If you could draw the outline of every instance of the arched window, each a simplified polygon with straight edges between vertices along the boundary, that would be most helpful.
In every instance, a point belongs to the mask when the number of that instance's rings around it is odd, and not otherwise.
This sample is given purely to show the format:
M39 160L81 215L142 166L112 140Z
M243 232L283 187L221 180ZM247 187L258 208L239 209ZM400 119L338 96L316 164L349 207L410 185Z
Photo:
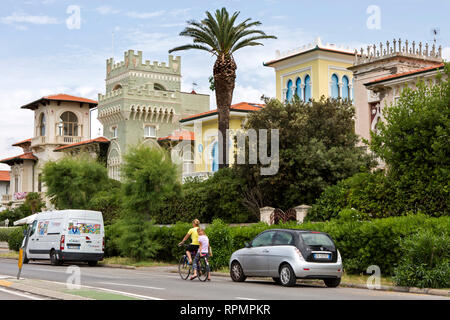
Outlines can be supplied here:
M342 98L345 99L350 99L349 82L348 77L344 75L342 79Z
M62 135L67 136L78 136L78 120L75 114L69 111L67 111L62 114L60 118L61 122L60 126Z
M299 76L296 81L296 94L299 99L302 99L301 81L301 79Z
M45 136L46 126L46 118L44 113L43 112L40 116L39 125L39 135L41 136Z
M157 90L166 91L166 89L161 84L155 83L154 86L154 90Z
M339 84L338 76L335 74L333 74L331 78L331 97L334 98L338 98L339 96L339 89L338 82Z
M113 88L112 90L115 91L115 90L122 89L122 85L120 84L116 84Z
M308 75L306 75L304 81L304 92L303 97L305 102L308 102L311 98L311 83L310 76Z
M216 141L213 145L211 156L212 156L212 171L214 172L218 171L219 167L219 155L218 142Z
M286 100L289 101L293 100L292 99L293 94L292 85L293 85L292 80L289 80L287 84Z

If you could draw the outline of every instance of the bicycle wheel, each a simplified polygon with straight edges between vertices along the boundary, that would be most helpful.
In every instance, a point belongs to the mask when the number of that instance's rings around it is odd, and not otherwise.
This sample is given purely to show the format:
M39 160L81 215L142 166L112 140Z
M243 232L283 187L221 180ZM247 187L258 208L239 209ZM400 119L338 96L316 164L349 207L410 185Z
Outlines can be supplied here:
M199 264L197 272L198 272L198 277L200 281L206 281L208 277L209 265L209 263L206 258L203 257L199 259Z
M178 267L179 274L182 279L185 280L189 277L191 271L191 267L188 263L188 260L186 255L185 255L181 257Z

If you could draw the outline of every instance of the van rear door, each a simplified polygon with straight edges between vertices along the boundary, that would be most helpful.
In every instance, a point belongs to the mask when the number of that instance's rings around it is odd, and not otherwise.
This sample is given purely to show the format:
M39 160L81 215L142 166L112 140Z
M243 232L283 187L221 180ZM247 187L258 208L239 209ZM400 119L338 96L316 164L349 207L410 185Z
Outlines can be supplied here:
M102 248L103 234L103 228L102 221L91 219L87 219L84 217L74 217L68 220L67 233L65 244L65 251L69 252L92 253L99 253L103 252Z

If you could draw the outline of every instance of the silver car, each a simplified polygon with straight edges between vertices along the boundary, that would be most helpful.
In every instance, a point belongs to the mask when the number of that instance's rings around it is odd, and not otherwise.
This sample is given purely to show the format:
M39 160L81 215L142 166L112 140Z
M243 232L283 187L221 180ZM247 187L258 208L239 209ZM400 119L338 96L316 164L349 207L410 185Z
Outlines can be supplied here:
M326 233L314 231L289 229L270 229L261 233L249 243L245 243L245 247L234 252L231 256L229 263L232 281L242 282L248 277L272 277L275 282L285 286L294 286L297 278L306 279L322 279L327 287L337 287L340 283L343 271L341 257L331 237Z

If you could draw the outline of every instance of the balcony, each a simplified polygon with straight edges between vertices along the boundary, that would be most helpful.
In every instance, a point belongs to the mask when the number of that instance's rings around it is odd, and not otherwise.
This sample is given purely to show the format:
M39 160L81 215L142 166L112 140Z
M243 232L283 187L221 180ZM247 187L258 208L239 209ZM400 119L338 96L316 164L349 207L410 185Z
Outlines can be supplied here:
M12 201L13 201L13 199L12 195L8 194L4 195L2 195L2 204L6 204Z
M31 147L42 145L46 143L46 137L44 136L39 136L32 138L31 145Z
M76 136L64 136L58 135L60 136L56 136L56 143L59 144L70 144L77 143L82 141L82 137Z

